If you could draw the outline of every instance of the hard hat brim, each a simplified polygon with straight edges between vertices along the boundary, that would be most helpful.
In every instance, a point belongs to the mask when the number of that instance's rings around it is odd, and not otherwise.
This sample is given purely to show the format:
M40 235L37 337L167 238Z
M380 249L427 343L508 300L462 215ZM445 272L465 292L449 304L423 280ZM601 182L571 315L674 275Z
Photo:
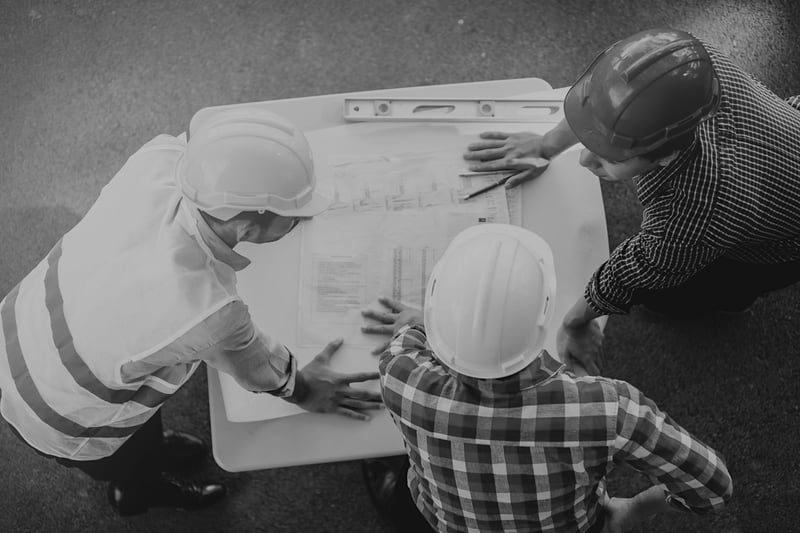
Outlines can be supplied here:
M310 200L300 207L285 209L280 209L268 207L267 210L281 216L292 217L312 217L320 214L327 210L333 202L331 198L314 190Z
M618 149L608 144L606 133L600 131L593 123L593 114L588 101L584 102L581 88L585 81L585 75L569 89L564 101L564 116L572 132L586 149L606 160L614 162L626 160L639 154L635 151Z

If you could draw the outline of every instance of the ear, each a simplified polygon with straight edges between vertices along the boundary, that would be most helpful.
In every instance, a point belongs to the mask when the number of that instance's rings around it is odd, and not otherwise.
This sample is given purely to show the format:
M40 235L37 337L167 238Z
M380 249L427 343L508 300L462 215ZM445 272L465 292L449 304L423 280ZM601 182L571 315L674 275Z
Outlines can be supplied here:
M236 242L250 242L258 233L258 228L256 223L250 220L236 220L235 234L236 236Z
M657 165L664 167L668 165L675 160L678 156L680 152L679 150L675 150L670 154L657 160Z

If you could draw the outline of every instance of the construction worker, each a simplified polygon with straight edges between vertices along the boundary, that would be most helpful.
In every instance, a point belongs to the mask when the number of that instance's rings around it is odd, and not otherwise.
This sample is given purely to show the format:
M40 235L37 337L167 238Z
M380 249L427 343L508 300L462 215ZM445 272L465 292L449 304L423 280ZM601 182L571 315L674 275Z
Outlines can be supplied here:
M621 243L591 277L583 295L565 316L558 335L560 353L581 361L590 372L598 373L597 363L603 336L595 320L598 316L627 313L635 303L667 316L687 317L710 313L743 313L759 296L800 281L800 96L782 100L714 49L685 32L668 29L652 29L630 36L609 47L596 58L567 93L564 104L565 119L546 134L485 132L482 141L470 145L464 158L478 162L471 166L472 170L532 169L507 183L512 187L534 176L539 167L525 158L537 157L552 158L578 142L584 145L579 162L605 181L633 180L643 208L641 231Z
M623 381L593 376L579 378L543 349L555 306L555 276L552 253L545 241L530 231L512 225L489 224L470 227L455 238L434 267L427 285L424 314L389 298L380 300L389 312L369 310L363 314L379 324L364 327L364 332L392 334L389 346L380 356L379 369L384 402L403 436L410 463L407 479L412 500L433 529L443 533L474 531L586 532L623 531L653 514L671 509L702 513L722 508L732 494L732 482L720 455L687 432L633 386ZM374 462L365 469L374 500L389 514L402 505L396 491L404 490L404 472ZM622 462L658 482L633 498L609 498L604 489L604 477ZM400 519L410 521L411 513L403 509Z
M261 332L252 321L247 308L235 290L236 273L250 262L232 249L240 242L268 243L282 238L300 222L325 210L329 201L316 192L311 150L302 132L281 117L256 107L204 108L190 120L189 139L160 134L134 154L104 189L86 215L0 303L2 326L0 337L0 411L16 435L41 454L107 482L109 503L121 515L139 514L156 505L198 510L220 500L226 491L221 484L184 484L161 474L166 471L182 471L198 463L207 453L203 441L188 434L162 431L160 408L192 375L202 361L233 376L247 390L272 394L309 410L367 419L366 410L381 407L379 394L351 388L349 383L378 378L375 372L341 375L331 371L327 362L343 341L333 340L301 371L289 348Z

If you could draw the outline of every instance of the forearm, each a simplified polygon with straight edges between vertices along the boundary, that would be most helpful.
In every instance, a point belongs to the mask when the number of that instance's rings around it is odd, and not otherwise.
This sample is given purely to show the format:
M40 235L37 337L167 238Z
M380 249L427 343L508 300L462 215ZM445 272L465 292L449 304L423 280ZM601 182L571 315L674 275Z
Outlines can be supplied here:
M557 125L543 136L541 150L543 158L551 159L570 147L578 143L578 139L574 134L564 118Z
M272 342L267 338L257 335L255 339L249 344L236 350L221 349L205 359L209 365L232 376L244 389L254 392L269 392L276 391L284 387L291 377L292 367L292 356L285 346Z
M579 298L565 316L556 334L556 346L560 359L578 376L588 375L596 375L601 374L603 334L601 324L593 319L601 316L593 310L583 298Z
M295 379L299 373L296 367L296 360L292 361L293 357L286 349L287 359L274 353L268 353L252 374L249 375L248 380L253 386L249 389L255 392L277 393L286 388L290 380Z
M692 243L687 243L672 239L668 240L649 232L642 231L624 241L613 250L609 258L594 272L587 285L584 296L592 308L603 314L626 314L632 306L641 302L642 295L651 291L664 290L679 286L695 275L717 258L721 252L708 246Z
M644 454L641 446L636 454L643 457L632 459L626 462L636 470L645 474L660 484L638 495L637 505L643 518L658 512L669 510L700 515L721 510L731 498L733 486L730 476L722 460L713 449L708 448L685 433L684 441L690 442L685 451L672 451L659 457L655 450L668 449L675 438L682 438L674 434L667 443L662 439L655 439L649 456ZM670 463L670 459L680 458L680 464Z
M662 505L696 514L702 514L723 508L731 498L733 486L731 478L723 459L715 450L694 437L662 411L635 387L625 382L615 380L619 404L614 459L616 463L624 463L661 484L660 488L668 493L668 498L657 506L655 500L646 499L653 494L642 496L644 502L657 509Z
M210 366L233 377L244 389L255 392L268 392L280 389L287 384L291 375L291 355L286 347L262 332L253 323L246 305L238 300L227 305L209 317L184 337L182 350L194 348L196 358L204 361Z
M576 329L584 326L596 318L604 315L594 310L587 302L584 297L579 297L577 300L564 317L563 322L564 327Z

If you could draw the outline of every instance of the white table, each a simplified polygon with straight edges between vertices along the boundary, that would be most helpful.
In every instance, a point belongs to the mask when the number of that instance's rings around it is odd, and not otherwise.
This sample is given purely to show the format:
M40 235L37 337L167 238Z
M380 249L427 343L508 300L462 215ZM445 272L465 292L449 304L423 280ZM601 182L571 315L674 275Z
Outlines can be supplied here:
M404 454L401 436L385 411L377 412L371 421L366 423L335 416L310 413L264 421L238 423L229 421L225 412L218 373L209 367L208 378L213 454L218 464L227 471L241 471ZM556 325L582 292L590 274L608 255L607 231L598 179L578 164L578 150L573 149L554 159L546 173L536 180L523 186L523 226L536 232L548 241L553 251L557 275ZM343 118L343 99L347 96L382 97L481 98L563 98L564 89L552 90L548 83L536 78L406 88L262 102L254 104L280 113L306 132L347 124ZM476 138L479 131L490 130L546 132L553 124L495 123L471 123L465 126ZM280 333L270 329L270 324L261 324L264 330L280 339ZM240 285L240 294L247 301L246 289ZM554 354L554 339L550 339L548 349Z

